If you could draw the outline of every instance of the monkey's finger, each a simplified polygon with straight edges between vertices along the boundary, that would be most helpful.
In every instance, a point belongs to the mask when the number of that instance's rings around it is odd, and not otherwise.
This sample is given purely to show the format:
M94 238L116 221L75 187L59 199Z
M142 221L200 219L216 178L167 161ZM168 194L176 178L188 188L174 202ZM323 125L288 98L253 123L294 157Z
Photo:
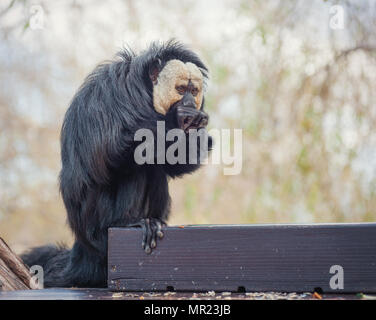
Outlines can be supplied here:
M157 244L157 240L159 228L160 222L157 220L153 220L151 228L152 230L152 236L151 243L150 245L153 250L155 248Z
M153 237L150 244L150 248L153 249L156 247L156 241L155 237Z
M152 250L153 246L153 242L154 234L153 225L150 219L146 219L147 223L146 224L146 232L145 247L144 249L147 254L150 254Z
M144 250L147 254L151 253L151 246L150 248L151 237L152 231L150 225L150 221L148 218L144 220L143 239L142 246Z
M157 233L156 231L157 236L161 239L163 238L164 234L162 231L162 224L159 220L157 223Z
M147 237L147 233L145 228L143 228L143 235L142 244L142 248L145 249Z
M151 249L149 245L146 245L144 250L146 254L150 254L151 253Z
M193 117L186 117L186 119L185 117L183 121L183 125L182 129L185 130L190 127L194 119Z
M205 112L201 112L197 118L196 122L197 124L197 128L199 128L206 127L208 123L208 116Z
M202 118L199 123L198 126L199 128L206 127L208 123L208 118Z
M202 119L202 115L199 113L197 113L193 119L191 124L193 125L191 126L197 127L201 121Z

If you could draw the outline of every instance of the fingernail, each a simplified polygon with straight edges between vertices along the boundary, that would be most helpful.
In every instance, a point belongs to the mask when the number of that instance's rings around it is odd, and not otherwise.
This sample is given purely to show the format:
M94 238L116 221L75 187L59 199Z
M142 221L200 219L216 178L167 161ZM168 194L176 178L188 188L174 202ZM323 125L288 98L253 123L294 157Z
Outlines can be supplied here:
M159 238L163 238L164 235L163 232L159 231L158 230L157 234Z

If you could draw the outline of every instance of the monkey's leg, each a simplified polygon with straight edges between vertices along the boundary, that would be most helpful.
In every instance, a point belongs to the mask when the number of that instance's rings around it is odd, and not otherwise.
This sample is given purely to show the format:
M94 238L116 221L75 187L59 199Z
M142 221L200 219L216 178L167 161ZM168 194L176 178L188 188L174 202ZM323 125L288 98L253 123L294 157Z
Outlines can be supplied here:
M155 248L157 243L157 238L162 239L164 235L162 231L162 227L167 225L166 224L166 223L159 219L155 218L147 218L143 219L139 222L128 226L133 227L141 227L143 232L143 234L142 247L147 254L150 254L153 248L154 249Z

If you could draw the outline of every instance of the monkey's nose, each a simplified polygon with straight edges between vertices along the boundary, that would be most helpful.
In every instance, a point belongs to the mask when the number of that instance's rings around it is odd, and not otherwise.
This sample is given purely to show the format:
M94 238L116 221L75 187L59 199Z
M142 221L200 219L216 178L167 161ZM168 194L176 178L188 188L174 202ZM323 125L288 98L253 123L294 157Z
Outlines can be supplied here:
M188 100L187 100L185 101L183 101L183 106L187 108L194 108L195 110L196 106L195 104L194 101Z

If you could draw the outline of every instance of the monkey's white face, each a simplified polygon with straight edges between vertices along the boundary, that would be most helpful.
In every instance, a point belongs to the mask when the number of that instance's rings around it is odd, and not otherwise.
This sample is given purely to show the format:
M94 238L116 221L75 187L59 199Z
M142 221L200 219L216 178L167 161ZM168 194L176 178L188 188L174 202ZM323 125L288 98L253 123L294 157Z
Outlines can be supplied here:
M189 62L185 63L176 59L168 61L158 76L153 87L153 104L156 111L164 115L165 115L171 106L183 98L184 93L187 88L191 88L191 92L194 97L196 109L200 109L201 107L203 96L203 77L201 72L195 64Z

